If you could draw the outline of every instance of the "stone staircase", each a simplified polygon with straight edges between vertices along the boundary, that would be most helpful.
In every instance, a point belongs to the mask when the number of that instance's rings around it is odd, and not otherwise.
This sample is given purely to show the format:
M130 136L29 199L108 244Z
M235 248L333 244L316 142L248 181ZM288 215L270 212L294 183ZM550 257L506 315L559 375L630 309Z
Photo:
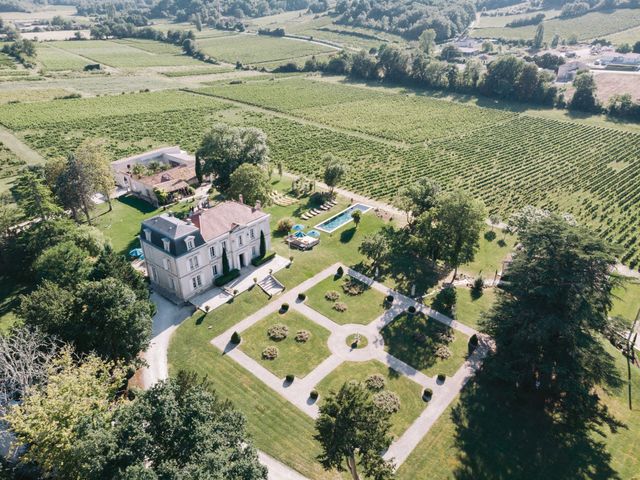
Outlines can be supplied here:
M258 283L261 289L270 297L274 296L283 292L285 288L273 275L268 275L260 281Z

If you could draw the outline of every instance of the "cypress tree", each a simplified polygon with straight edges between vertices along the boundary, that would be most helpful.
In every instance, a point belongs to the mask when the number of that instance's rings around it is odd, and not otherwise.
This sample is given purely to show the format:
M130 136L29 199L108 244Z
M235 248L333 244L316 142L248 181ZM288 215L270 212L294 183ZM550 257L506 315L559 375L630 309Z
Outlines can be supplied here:
M195 165L195 173L199 183L202 183L203 177L201 159L196 154Z
M259 254L261 258L265 256L266 254L266 243L265 236L263 231L260 232L260 237Z
M227 275L229 273L230 269L229 263L227 255L226 249L223 249L222 256L222 271L223 275Z

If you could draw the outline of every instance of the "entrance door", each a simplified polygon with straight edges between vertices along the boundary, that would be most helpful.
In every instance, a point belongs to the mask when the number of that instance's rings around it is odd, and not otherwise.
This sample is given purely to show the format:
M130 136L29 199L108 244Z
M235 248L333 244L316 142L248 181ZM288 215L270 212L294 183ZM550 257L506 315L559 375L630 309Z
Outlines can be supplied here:
M239 262L240 268L244 268L245 266L245 258L244 254L240 254L239 257Z

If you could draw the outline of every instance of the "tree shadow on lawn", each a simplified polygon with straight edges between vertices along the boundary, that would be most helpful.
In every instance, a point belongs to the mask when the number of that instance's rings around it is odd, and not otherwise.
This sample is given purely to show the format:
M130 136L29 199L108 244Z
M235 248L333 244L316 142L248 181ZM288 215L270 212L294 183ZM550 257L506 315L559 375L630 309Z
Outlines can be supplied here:
M604 443L589 428L560 426L533 401L528 402L518 399L502 385L491 380L485 372L481 372L461 391L460 400L450 415L455 427L455 445L460 463L454 473L456 480L484 480L507 479L511 480L584 479L601 479L620 478L610 465L611 455L606 451Z
M430 319L421 313L411 314L403 312L381 331L385 343L388 347L388 353L410 365L418 370L429 368L436 364L438 360L436 352L439 347L448 346L453 340L453 329L437 321Z

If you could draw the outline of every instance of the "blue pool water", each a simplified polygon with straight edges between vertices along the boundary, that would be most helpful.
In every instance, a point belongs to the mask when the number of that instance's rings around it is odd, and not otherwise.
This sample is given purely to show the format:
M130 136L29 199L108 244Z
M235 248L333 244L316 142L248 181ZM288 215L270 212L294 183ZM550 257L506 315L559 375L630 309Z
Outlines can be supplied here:
M363 204L357 204L353 205L327 220L313 227L324 232L330 233L344 225L352 220L351 214L354 210L358 210L364 213L371 209L371 207Z

